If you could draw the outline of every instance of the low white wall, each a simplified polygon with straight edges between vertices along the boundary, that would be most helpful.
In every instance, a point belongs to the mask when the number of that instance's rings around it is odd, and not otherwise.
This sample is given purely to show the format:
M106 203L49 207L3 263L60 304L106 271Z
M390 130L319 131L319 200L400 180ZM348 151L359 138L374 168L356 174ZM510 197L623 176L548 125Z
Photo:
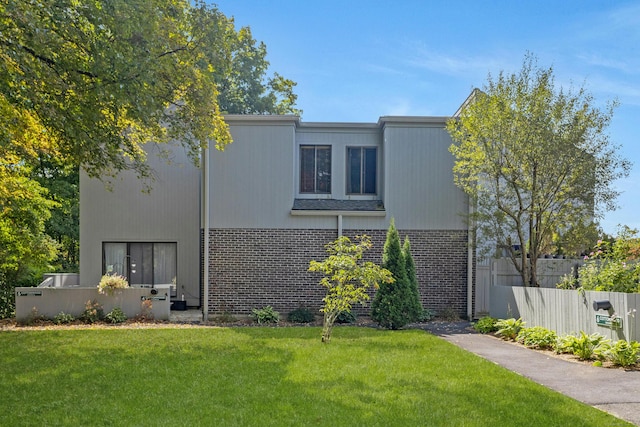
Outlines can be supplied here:
M629 341L633 340L640 341L640 294L633 294L613 292L602 292L588 291L581 293L575 290L568 290L514 286L491 286L490 293L490 316L498 318L516 318L520 317L525 321L527 327L540 326L553 330L560 335L570 334L574 335L582 331L589 334L597 332L614 341L623 339ZM605 315L615 315L622 318L622 328L616 329L596 324L596 314ZM606 300L610 301L612 308L607 311L603 310L595 311L592 304L596 301ZM633 309L637 311L633 314L629 314Z
M16 302L16 321L21 322L28 321L32 316L35 308L38 315L51 319L61 312L77 317L81 315L87 302L95 300L102 305L105 314L109 313L114 307L119 306L128 318L132 318L140 314L142 308L141 304L144 299L152 299L152 313L155 320L169 320L170 306L169 287L156 286L157 294L151 295L151 288L127 288L112 296L100 294L96 287L47 288L29 287L19 287L15 288Z

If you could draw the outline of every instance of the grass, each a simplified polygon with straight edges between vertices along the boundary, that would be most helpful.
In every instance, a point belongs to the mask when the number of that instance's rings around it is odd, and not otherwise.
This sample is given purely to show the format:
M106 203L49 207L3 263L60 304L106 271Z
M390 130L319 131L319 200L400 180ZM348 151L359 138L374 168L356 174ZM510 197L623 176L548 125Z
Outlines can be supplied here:
M126 425L307 426L412 426L601 426L630 425L605 413L545 388L419 330L388 331L351 327L336 328L330 345L320 343L320 329L314 327L256 328L120 329L25 331L0 332L0 359L3 365L0 380L0 425L96 425L115 426Z

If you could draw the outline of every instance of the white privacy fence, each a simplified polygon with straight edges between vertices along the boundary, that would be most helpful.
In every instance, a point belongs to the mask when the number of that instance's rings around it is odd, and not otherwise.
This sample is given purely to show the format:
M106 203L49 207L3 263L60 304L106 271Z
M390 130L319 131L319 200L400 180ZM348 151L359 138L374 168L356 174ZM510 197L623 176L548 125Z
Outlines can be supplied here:
M547 288L555 288L557 283L561 280L564 275L572 273L572 269L583 264L582 260L576 259L565 259L541 258L537 260L537 276L540 287ZM490 281L492 285L499 286L522 286L522 280L520 275L510 259L505 258L487 260L479 263L478 274L479 276L481 266L484 267L483 274L490 274Z
M629 341L633 340L640 341L640 294L634 293L603 292L567 290L513 286L492 286L490 290L490 316L498 318L523 318L527 327L541 326L554 331L560 335L570 334L575 335L582 331L589 334L597 332L614 341L623 339ZM594 308L594 301L608 301L611 307L606 310Z
M476 318L482 313L488 313L490 310L490 295L492 286L522 286L522 280L520 275L510 259L506 258L493 259L487 258L478 261L476 271L476 287L475 310ZM573 269L583 264L582 260L576 259L567 259L541 258L537 260L537 270L538 282L542 288L555 288L557 283L561 281L564 275L571 274Z

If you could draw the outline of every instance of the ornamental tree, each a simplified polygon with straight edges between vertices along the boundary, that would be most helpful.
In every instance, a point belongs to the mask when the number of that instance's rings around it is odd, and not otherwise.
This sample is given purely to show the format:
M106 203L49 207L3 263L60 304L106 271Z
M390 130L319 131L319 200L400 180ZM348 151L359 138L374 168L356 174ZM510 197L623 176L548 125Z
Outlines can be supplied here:
M508 75L502 72L495 78L489 77L483 91L476 90L458 114L446 124L453 141L450 150L455 159L453 171L455 184L469 196L473 209L470 220L476 229L478 243L486 254L492 251L505 251L519 272L524 286L538 286L536 271L538 257L550 249L554 238L560 240L573 229L583 229L601 216L603 211L614 209L618 192L612 187L615 180L628 174L630 163L618 155L618 147L612 144L605 130L611 121L616 101L600 109L590 94L582 87L576 91L555 88L553 68L539 69L534 57L528 54L519 73Z
M366 262L362 260L364 252L371 248L372 244L368 235L356 236L358 243L352 243L348 237L342 236L333 242L324 246L329 255L323 262L311 261L309 271L323 273L324 277L320 281L320 285L326 288L327 293L323 300L324 304L320 311L324 313L322 336L322 342L329 343L336 318L343 312L350 311L355 303L362 304L370 298L367 291L370 287L378 288L380 284L393 282L391 272L371 262Z

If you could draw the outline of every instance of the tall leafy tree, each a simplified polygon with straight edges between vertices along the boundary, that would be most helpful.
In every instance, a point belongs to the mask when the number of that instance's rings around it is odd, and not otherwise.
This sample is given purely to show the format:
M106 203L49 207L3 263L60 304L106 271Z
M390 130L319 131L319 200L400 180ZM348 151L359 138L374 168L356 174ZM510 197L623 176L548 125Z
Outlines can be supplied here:
M55 157L46 151L23 161L35 160L41 184L61 177L70 185L67 190L53 192L60 196L66 192L72 200L78 195L68 193L80 167L91 176L107 180L123 169L133 169L144 179L153 174L145 162L144 144L160 144L172 140L180 141L196 161L200 149L212 141L221 149L232 140L221 113L255 113L270 114L301 113L295 107L294 82L277 74L267 77L266 46L254 40L248 27L236 30L233 20L205 2L181 0L94 0L81 2L76 0L4 0L0 6L0 96L6 109L30 115L34 138L38 138L38 130L44 131L55 148Z
M55 243L45 234L45 224L50 215L50 210L56 205L47 198L47 190L36 181L30 179L35 159L43 152L53 152L53 142L28 111L12 108L0 95L0 282L21 282L28 278L30 272L46 268L55 248Z
M575 91L555 88L553 68L539 68L533 55L527 54L520 72L508 75L502 72L495 78L490 75L483 91L475 90L468 104L446 126L453 140L450 150L456 159L453 170L455 182L469 197L475 210L470 219L477 226L479 244L487 248L505 250L520 273L524 285L537 286L536 268L539 255L549 248L555 234L561 237L571 230L584 229L605 210L613 209L618 192L612 187L615 180L628 174L630 163L618 155L618 147L611 143L606 130L611 120L616 102L609 103L604 109L599 108L591 95L583 87Z
M198 27L204 23L191 18L196 13L186 0L127 1L123 0L93 1L58 0L51 2L36 0L10 0L0 5L0 44L2 48L0 75L0 92L13 107L28 110L56 140L59 152L68 162L80 165L90 176L101 177L112 175L123 169L134 169L144 178L150 175L143 148L146 142L162 143L173 139L181 142L195 158L201 147L214 140L220 149L231 140L217 102L218 93L213 74L214 64L207 60L204 45L198 35L205 30Z
M50 217L45 224L45 231L58 245L57 259L53 261L53 271L78 272L79 268L79 169L71 165L65 165L56 158L42 155L33 169L32 176L41 186L47 190L47 198L54 203L50 211Z
M265 43L254 40L250 27L243 27L236 30L233 18L227 18L214 8L209 7L203 3L199 3L192 9L191 18L195 23L194 27L199 29L198 37L206 48L204 54L209 62L215 65L213 72L218 91L218 101L221 112L232 114L301 114L302 110L295 108L297 96L293 91L296 83L276 73L271 76L266 75L270 63L266 60L267 51ZM211 23L216 23L215 28Z
M219 150L232 141L222 113L300 113L295 108L294 82L276 74L268 78L265 45L255 42L248 27L236 30L233 20L203 1L175 0L1 0L0 5L0 202L0 219L6 232L25 239L23 248L31 248L34 256L20 256L20 264L25 267L52 255L50 249L56 240L63 250L58 264L72 271L77 261L77 182L80 169L107 182L122 170L134 170L140 178L151 179L154 174L146 162L145 145L179 141L196 162L201 148L212 142ZM21 229L5 218L29 217L28 210L9 198L18 193L32 204L30 212L38 212L38 221L25 221ZM0 254L0 265L15 265L9 253L20 248L6 246ZM41 220L45 223L46 231L54 239L44 239ZM18 245L17 241L2 241L8 245Z

